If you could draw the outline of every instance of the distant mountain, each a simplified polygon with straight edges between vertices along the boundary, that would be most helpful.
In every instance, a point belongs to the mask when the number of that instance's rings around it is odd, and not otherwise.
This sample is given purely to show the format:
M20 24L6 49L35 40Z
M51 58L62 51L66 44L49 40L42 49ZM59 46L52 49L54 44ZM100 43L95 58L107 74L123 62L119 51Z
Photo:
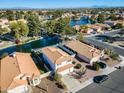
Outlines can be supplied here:
M124 7L124 6L112 6L100 5L94 5L90 7L93 8L115 8Z
M14 7L11 9L32 9L29 7Z
M100 5L94 5L90 7L93 8L106 8L110 6Z
M0 9L7 10L7 9L14 10L40 10L38 9L42 10L46 9L44 10L55 9L72 9L85 8L114 8L115 6L111 6L101 5L92 5L94 6L84 7L77 7L71 8L73 7L69 8L39 8L25 7L18 7L4 8L0 8ZM116 8L121 7L123 7L124 9L124 6L117 6L119 7L116 6Z

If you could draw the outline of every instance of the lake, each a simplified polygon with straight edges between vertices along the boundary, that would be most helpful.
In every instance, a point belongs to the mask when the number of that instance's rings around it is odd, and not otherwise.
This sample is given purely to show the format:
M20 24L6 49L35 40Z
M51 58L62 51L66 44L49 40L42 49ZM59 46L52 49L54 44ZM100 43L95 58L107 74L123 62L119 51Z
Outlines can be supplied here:
M61 41L61 40L55 37L45 37L44 39L40 39L35 41L33 41L29 43L19 45L13 46L0 50L0 56L4 53L6 52L10 54L11 53L16 51L19 52L31 52L32 49L42 48L46 46L56 45L57 44L63 41Z
M91 23L88 16L84 16L79 19L81 20L71 20L70 23L71 28L72 27L76 25L83 25L90 24Z

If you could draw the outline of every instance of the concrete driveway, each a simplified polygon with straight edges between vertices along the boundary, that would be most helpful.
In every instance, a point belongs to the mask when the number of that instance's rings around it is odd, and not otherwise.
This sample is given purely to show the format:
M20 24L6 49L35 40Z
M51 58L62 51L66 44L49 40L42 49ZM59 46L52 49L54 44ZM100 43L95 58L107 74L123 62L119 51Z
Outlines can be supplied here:
M69 75L64 75L62 78L63 83L67 86L68 89L71 89L79 85L81 83L73 77Z

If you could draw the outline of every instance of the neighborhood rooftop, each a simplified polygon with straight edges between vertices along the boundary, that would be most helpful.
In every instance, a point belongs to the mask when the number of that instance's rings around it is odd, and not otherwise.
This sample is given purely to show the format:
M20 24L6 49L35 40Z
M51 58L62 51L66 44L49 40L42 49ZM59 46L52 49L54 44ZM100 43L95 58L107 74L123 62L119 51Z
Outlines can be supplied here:
M64 45L67 47L80 54L85 56L90 59L92 59L94 57L99 55L100 54L100 50L97 49L91 46L76 40L71 40L73 41L69 41ZM92 52L95 51L93 50L97 51L97 54Z
M13 54L6 57L2 59L0 65L1 65L1 69L0 78L2 81L0 83L0 88L3 89L10 89L20 85L23 84L28 83L25 80L17 79L17 76L21 74L23 75L24 74L28 76L28 75L32 76L36 76L40 75L40 73L37 68L35 64L30 55L30 53L19 53L17 52Z
M45 47L47 48L43 48L42 51L54 64L61 64L61 62L68 60L69 60L73 59L66 53L60 49L59 48L49 47Z

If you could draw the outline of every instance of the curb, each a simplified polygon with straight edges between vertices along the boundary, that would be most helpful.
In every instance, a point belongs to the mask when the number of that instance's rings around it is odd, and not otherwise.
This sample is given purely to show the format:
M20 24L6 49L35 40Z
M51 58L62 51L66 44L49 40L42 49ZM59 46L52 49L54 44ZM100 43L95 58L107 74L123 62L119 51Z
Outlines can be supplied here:
M75 93L80 90L84 88L93 83L93 79L92 81L93 78L90 78L90 79L80 84L78 84L80 85L72 89L65 92L66 93ZM124 66L124 57L120 56L121 57L123 61L122 62L118 64L113 67L107 67L107 68L103 70L103 72L98 75L106 74L107 75L117 70L115 67L122 66Z

